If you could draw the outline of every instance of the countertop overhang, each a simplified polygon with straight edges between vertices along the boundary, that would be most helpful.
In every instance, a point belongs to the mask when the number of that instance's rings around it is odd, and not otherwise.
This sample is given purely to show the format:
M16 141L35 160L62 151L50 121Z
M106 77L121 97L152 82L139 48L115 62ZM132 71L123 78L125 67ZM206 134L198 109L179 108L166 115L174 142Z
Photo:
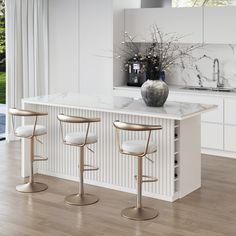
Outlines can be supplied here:
M41 96L29 98L22 99L22 103L41 105L61 107L70 108L82 109L106 112L122 114L134 115L166 119L181 120L187 119L205 112L215 109L218 106L214 105L180 102L171 102L167 101L163 107L150 107L146 106L142 99L138 99L125 97L113 96L94 96L77 93L67 92L69 93L64 93Z

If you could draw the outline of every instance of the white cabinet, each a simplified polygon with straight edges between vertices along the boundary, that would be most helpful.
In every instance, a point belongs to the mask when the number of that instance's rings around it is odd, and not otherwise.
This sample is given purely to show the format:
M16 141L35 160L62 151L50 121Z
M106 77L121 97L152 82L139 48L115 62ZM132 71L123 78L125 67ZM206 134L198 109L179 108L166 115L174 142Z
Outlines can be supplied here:
M208 123L202 122L201 125L201 147L204 148L215 149L219 150L223 150L224 146L224 126L220 124Z
M203 17L202 16L203 12L202 8L144 8L142 9L129 9L125 10L125 29L128 34L135 37L134 42L143 42L144 40L151 41L151 36L150 32L152 25L156 24L161 31L165 33L175 33L180 36L185 36L178 41L184 43L202 43L203 41L202 21Z
M236 21L236 7L234 6L231 6L227 7L204 7L204 42L207 43L229 44L236 44L236 32L233 28L234 25Z
M223 98L212 97L208 96L200 95L195 95L179 93L173 93L171 92L168 98L169 101L181 101L193 103L199 103L206 104L217 105L218 107L212 111L206 113L202 115L202 121L209 122L219 123L223 123L223 117L224 113L223 108L224 101L223 103Z
M236 152L236 126L232 126L226 125L225 128L225 151Z
M236 125L236 99L232 98L226 98L225 101L225 124Z
M130 35L135 37L134 41L136 42L151 41L150 29L155 23L160 29L160 30L166 33L176 33L181 36L185 36L178 42L185 43L202 43L227 44L236 44L236 31L232 29L232 25L236 22L236 6L228 6L224 7L208 7L200 8L202 7L190 8L159 8L129 9L125 10L125 29Z
M194 103L209 104L213 104L219 106L211 112L204 113L201 118L201 146L204 153L215 155L227 156L236 158L236 97L225 97L221 95L220 96L207 94L195 94L191 92L185 91L181 91L170 90L168 101L178 101ZM114 88L114 95L118 96L122 96L139 98L141 97L140 88L136 88L124 86L125 87L118 87Z

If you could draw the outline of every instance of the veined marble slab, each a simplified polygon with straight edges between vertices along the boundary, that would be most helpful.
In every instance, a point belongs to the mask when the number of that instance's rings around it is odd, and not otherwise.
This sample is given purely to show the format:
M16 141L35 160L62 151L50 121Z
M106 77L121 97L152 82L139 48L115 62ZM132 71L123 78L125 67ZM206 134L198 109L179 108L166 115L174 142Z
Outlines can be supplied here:
M198 115L202 113L216 108L217 106L213 105L201 104L178 102L166 102L163 107L147 107L142 99L137 99L125 97L111 96L95 96L85 95L77 93L65 93L49 95L23 99L23 103L53 106L71 108L77 108L96 111L100 111L123 114L144 116L151 117L168 119L181 120L189 118Z

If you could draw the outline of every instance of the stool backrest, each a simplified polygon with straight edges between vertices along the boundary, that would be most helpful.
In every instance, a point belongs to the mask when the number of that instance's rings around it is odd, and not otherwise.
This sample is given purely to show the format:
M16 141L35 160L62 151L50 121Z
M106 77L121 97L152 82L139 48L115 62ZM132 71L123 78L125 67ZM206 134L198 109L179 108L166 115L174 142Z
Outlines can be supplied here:
M32 135L27 138L31 138L35 136L35 131L37 123L37 120L38 116L44 116L49 114L46 112L40 112L29 110L13 108L10 108L9 111L9 113L12 117L12 122L13 130L15 135L18 136L16 133L15 124L14 116L15 118L15 116L24 117L35 117L33 130Z
M63 114L59 114L57 117L59 121L69 123L90 123L99 122L102 120L99 118L88 118L76 116L65 115Z
M128 155L136 155L133 153L126 152L121 148L120 139L120 130L125 131L148 131L148 136L145 151L139 155L137 155L141 157L146 156L148 149L149 144L151 135L151 132L157 130L161 130L162 128L162 126L158 125L135 124L131 123L123 122L116 120L118 121L114 121L113 124L116 129L116 138L118 146L120 153Z
M90 125L92 123L99 122L102 120L99 118L88 118L76 116L65 115L63 114L59 114L57 117L60 122L61 135L63 143L67 145L71 145L73 144L68 144L65 140L63 129L63 127L62 123L72 123L83 124L87 124L86 134L85 139L83 144L79 145L75 145L73 146L78 146L82 147L86 145L89 131Z
M161 130L162 128L162 126L158 125L151 125L137 124L122 122L118 121L114 121L116 122L113 122L114 127L121 130L132 131L144 131Z
M13 116L23 116L21 117L28 116L39 116L48 115L48 113L44 112L39 112L28 110L14 108L10 108L9 110L9 114L11 114Z

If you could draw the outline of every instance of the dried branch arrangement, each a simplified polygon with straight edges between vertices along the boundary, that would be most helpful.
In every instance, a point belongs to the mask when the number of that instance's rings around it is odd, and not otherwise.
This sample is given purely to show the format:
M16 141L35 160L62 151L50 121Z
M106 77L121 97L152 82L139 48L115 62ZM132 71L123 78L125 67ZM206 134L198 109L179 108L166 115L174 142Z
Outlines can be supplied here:
M146 67L147 75L148 79L159 79L160 72L169 70L172 66L177 65L183 66L183 58L193 59L192 51L203 46L201 45L185 45L179 44L180 39L184 36L179 36L174 33L165 33L159 30L159 29L155 24L150 31L151 35L152 43L146 43L144 40L144 43L140 44L135 43L135 37L131 37L128 33L125 33L125 42L123 42L123 48L120 49L121 53L122 54L118 56L125 59L125 67L128 67L127 59L133 59L142 62L146 62Z

